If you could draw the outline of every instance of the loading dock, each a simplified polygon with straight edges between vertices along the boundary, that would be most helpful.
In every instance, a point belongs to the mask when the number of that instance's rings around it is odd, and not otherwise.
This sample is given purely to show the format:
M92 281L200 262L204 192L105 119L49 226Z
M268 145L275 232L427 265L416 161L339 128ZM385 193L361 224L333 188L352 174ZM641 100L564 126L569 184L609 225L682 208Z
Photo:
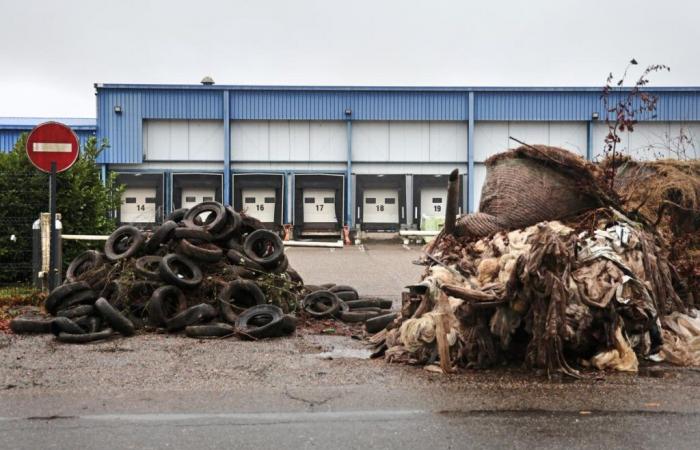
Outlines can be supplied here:
M441 227L444 222L447 194L448 175L413 175L413 220L419 229L424 229L424 224L439 222ZM462 178L460 178L460 191L459 198L463 199L463 193ZM458 214L462 212L461 201L458 210Z
M405 175L357 175L356 180L356 221L361 225L361 229L367 231L383 231L394 232L398 231L401 225L406 223Z
M205 201L216 201L221 202L222 196L223 174L217 173L174 173L172 176L172 204L173 209L188 208Z
M269 228L280 228L282 224L284 197L284 176L280 174L271 174L258 173L254 174L233 174L233 192L234 206L236 210L244 211L249 215L261 221Z
M294 178L294 219L295 233L300 236L310 236L337 235L343 223L344 211L344 175L338 174L296 174Z
M126 186L122 195L122 203L117 213L117 221L122 224L131 224L145 228L148 228L153 225L162 222L164 199L163 195L164 173L117 173L117 183Z

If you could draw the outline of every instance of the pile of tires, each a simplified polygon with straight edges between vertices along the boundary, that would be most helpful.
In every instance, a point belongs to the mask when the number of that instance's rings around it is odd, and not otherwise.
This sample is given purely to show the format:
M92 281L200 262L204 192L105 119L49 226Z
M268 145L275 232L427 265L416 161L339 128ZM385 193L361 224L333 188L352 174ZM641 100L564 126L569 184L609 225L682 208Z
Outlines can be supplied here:
M130 336L139 330L181 333L194 338L218 338L234 336L244 339L258 339L292 334L296 328L295 312L304 317L326 317L320 302L312 299L325 295L335 299L333 317L349 322L362 322L382 315L390 305L360 299L354 288L340 285L305 286L301 277L289 264L282 240L278 234L265 228L258 220L212 201L172 212L162 224L149 233L128 225L120 227L109 236L102 252L90 250L79 255L67 268L64 284L50 292L44 306L51 318L20 317L10 323L14 333L54 333L62 342L81 343L107 339L115 335Z
M303 298L302 307L307 315L316 318L333 318L348 323L364 323L368 333L375 333L382 330L394 321L399 316L397 312L392 311L392 300L373 297L360 297L357 291L350 286L330 284L321 286L306 285L305 290L310 292Z

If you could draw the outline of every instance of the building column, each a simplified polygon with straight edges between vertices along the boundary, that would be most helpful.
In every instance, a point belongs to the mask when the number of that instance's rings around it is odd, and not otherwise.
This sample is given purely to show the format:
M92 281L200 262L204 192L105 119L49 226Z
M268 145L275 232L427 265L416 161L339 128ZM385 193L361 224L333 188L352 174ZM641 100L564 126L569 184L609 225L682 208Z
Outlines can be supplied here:
M586 159L590 162L593 158L593 123L591 120L587 121L587 138L586 155Z
M232 205L231 196L231 150L230 127L230 94L228 90L224 90L223 93L223 102L224 148L223 162L224 167L223 174L223 193L222 200L225 205Z
M474 170L474 116L475 118L474 109L474 92L470 91L468 95L468 147L467 151L468 165L468 170L467 207L467 213L471 213L475 212L474 199L475 201L474 184L475 177Z
M353 183L352 182L352 122L349 118L346 122L347 144L347 152L346 159L347 157L345 181L346 199L345 216L346 224L350 227L354 227L354 215L352 209Z

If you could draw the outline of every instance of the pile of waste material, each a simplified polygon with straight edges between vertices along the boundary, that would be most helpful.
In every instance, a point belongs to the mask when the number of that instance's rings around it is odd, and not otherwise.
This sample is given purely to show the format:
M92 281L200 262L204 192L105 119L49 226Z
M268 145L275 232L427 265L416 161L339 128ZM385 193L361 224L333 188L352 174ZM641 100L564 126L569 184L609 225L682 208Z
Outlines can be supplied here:
M454 223L447 223L437 239L426 246L423 263L426 267L422 280L403 293L400 316L370 339L376 346L375 356L384 356L387 361L422 365L446 373L461 368L485 368L504 363L519 364L553 375L559 373L579 378L585 368L637 372L640 358L690 365L700 362L700 320L691 298L678 293L684 281L669 261L667 242L646 223L635 221L619 210L618 196L599 182L598 168L564 150L545 146L525 146L493 157L486 162L488 170L479 213L462 216ZM448 187L448 202L458 190L458 178L454 172Z
M679 295L692 297L693 293L700 293L700 161L692 160L636 161L624 156L613 161L609 158L602 164L608 172L615 168L614 187L619 196L625 210L641 216L646 222L651 224L659 234L668 244L669 260L678 272L681 279L686 280L686 285L681 287ZM694 299L689 298L687 303L692 304Z
M191 208L174 211L153 233L145 233L132 226L122 226L111 234L105 244L104 253L92 250L84 252L71 263L66 272L66 282L49 293L44 305L51 318L22 317L11 320L10 327L16 333L53 333L62 342L83 343L110 338L116 332L124 336L134 335L137 330L181 332L192 338L215 338L235 336L245 339L257 339L289 335L295 331L297 319L332 318L351 323L367 323L367 328L376 331L395 318L391 313L391 301L373 298L362 298L352 286L329 284L319 286L305 285L301 277L289 264L281 238L275 232L265 229L258 220L215 202L203 202Z

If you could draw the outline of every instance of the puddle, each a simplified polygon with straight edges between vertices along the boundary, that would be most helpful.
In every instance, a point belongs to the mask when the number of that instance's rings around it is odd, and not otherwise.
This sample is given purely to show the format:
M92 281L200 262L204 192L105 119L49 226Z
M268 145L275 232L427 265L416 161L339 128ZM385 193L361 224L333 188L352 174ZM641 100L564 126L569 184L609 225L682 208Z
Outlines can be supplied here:
M364 359L368 359L372 353L372 351L368 349L339 348L338 348L328 351L320 353L314 355L318 358L323 359L341 359L345 358Z

